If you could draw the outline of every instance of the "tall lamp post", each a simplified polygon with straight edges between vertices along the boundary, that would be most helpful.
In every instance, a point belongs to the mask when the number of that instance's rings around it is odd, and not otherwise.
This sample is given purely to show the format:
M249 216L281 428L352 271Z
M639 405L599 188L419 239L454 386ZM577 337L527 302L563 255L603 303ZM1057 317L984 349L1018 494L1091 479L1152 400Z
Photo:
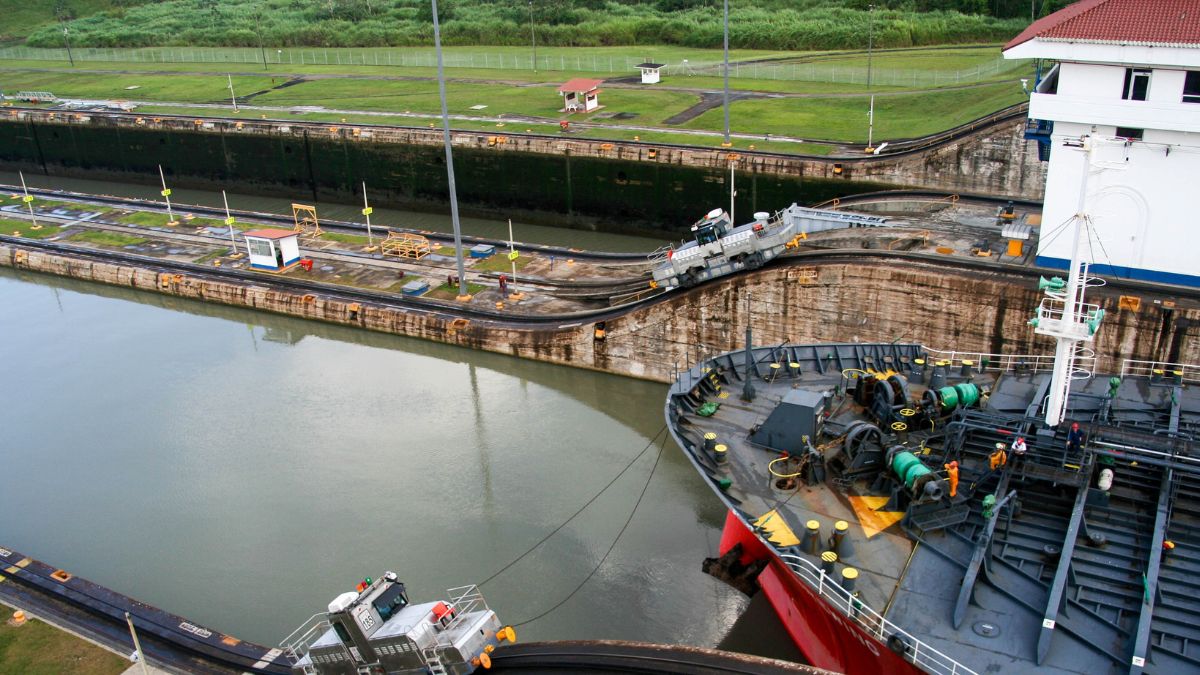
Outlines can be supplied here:
M724 62L724 98L723 102L724 114L724 141L723 145L726 147L731 147L730 132L729 83L729 4L728 0L724 0L724 35L723 40Z
M471 300L467 291L462 246L461 229L457 201L454 168L453 163L442 50L440 39L440 27L436 0L431 0L437 66L438 82L443 128L444 144L453 230L457 265L459 290L457 299L461 301Z
M534 11L533 0L529 0L530 26L532 50L532 68L533 72L537 73L536 60L536 37L534 19Z
M69 41L69 31L66 25L63 25L62 29L64 38L64 41L68 55L70 66L74 67L73 55Z
M875 149L873 145L873 136L874 96L872 88L872 68L873 46L873 17L874 5L869 5L868 57L867 84L868 93L870 94L870 103L868 117L868 141L866 152L873 153Z

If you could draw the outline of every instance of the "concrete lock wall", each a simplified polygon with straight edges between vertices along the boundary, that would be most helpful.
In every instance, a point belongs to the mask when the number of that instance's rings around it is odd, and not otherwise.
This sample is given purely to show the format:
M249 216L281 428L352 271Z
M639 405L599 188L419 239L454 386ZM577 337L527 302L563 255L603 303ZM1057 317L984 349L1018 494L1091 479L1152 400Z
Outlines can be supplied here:
M669 381L675 371L706 356L742 347L747 317L753 325L755 344L898 341L922 343L933 349L1015 354L1052 354L1053 344L1026 325L1042 296L1036 289L1037 271L956 269L951 261L899 262L865 254L805 263L805 267L778 266L671 296L662 302L608 321L605 341L594 340L591 322L527 329L490 326L483 322L449 319L386 305L351 302L248 284L162 273L155 270L48 253L0 243L0 265L392 333L538 360L659 381ZM1088 295L1109 311L1095 345L1102 371L1119 371L1121 359L1200 363L1200 340L1196 340L1200 301L1110 285Z
M173 185L220 189L236 183L239 189L294 198L351 202L363 179L369 183L377 204L419 209L442 209L448 197L441 134L437 130L268 121L235 122L90 113L72 114L12 110L0 119L0 163L45 174L141 182L152 181L161 163ZM730 152L568 138L494 135L480 132L453 133L458 193L464 212L612 231L680 232L710 206L727 202ZM794 202L814 203L838 196L899 187L916 187L1037 199L1044 183L1044 165L1037 161L1035 146L1022 138L1023 123L1007 122L943 146L911 154L866 158L807 158L737 151L737 212L780 209Z

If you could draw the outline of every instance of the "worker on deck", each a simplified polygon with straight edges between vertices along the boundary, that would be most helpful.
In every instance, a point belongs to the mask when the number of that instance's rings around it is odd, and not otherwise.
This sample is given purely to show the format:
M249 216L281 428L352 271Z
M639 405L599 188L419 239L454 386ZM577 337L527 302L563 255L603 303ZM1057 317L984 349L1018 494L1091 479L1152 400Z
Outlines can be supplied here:
M1025 439L1022 437L1017 437L1013 443L1011 448L1015 457L1014 458L1014 466L1018 467L1022 465L1027 449L1027 445Z
M957 461L952 461L944 465L946 471L949 484L949 496L952 498L956 497L959 478L959 469Z
M995 449L989 456L989 462L990 470L994 471L997 469L1005 466L1007 462L1006 444L999 442L995 444Z
M1080 454L1085 440L1084 432L1080 428L1079 424L1076 422L1071 424L1071 428L1067 436L1067 450L1069 456L1076 456Z

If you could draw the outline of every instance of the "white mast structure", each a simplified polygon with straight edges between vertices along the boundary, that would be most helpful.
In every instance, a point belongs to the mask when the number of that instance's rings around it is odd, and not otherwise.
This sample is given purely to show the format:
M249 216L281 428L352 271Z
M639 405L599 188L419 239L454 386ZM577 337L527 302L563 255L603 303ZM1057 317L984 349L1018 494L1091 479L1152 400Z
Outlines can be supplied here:
M1092 376L1091 370L1078 364L1080 358L1094 359L1094 351L1085 345L1091 343L1105 312L1096 305L1084 303L1084 294L1087 287L1103 284L1101 280L1088 276L1088 263L1081 259L1081 238L1091 219L1086 210L1089 174L1094 170L1095 139L1084 137L1081 146L1084 160L1077 212L1073 217L1074 230L1069 275L1065 282L1060 278L1042 279L1039 286L1046 294L1038 309L1038 316L1029 322L1035 329L1035 333L1056 338L1057 342L1053 371L1045 409L1045 423L1052 428L1064 420L1072 378Z

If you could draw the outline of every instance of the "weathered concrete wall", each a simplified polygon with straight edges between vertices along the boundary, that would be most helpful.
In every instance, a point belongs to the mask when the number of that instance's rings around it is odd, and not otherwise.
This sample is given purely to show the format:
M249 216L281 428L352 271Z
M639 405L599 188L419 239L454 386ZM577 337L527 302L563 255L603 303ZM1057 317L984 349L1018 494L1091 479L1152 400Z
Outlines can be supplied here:
M0 118L0 163L45 173L138 182L154 179L161 164L176 186L227 187L236 181L240 189L287 196L352 201L363 179L370 183L374 202L419 209L444 205L448 194L440 132L428 129L259 121L234 122L145 117L129 114L57 114L14 110ZM468 212L494 216L497 211L514 217L611 230L678 230L711 204L726 201L729 152L581 139L454 132L459 201ZM842 158L800 157L738 151L738 212L780 209L793 202L810 203L855 193L898 187L915 187L1040 199L1045 169L1020 133L1021 124L993 127L939 149L895 156Z
M458 322L390 306L357 303L280 291L268 287L165 274L113 263L90 261L0 243L0 265L244 307L443 342L538 360L667 382L675 369L704 356L741 347L748 315L754 327L756 344L891 341L921 342L930 348L984 353L1050 354L1054 347L1048 339L1035 337L1027 322L1041 298L1036 288L1036 274L999 268L983 272L928 262L884 260L871 256L815 261L804 266L780 266L687 292L608 322L606 340L594 341L591 323L565 328L527 329L499 328L478 322ZM1200 363L1200 303L1196 299L1125 290L1112 284L1088 296L1110 312L1095 345L1103 369L1119 369L1122 358ZM1121 294L1138 300L1139 309L1119 309Z

